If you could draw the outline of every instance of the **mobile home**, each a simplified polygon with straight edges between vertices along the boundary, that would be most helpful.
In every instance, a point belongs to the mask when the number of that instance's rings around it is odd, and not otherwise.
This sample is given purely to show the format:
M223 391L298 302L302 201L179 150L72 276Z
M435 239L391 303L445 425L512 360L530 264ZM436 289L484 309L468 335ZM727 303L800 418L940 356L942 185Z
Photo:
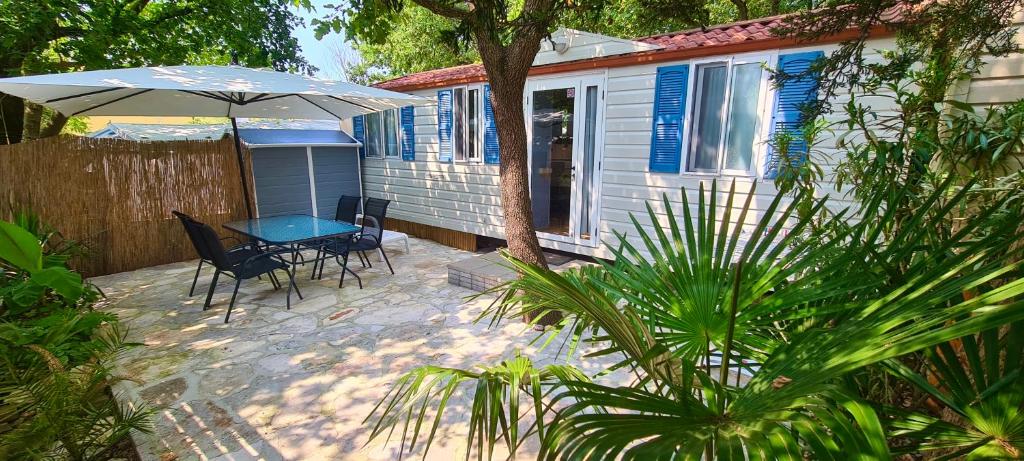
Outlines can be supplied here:
M754 209L763 209L775 194L776 159L768 143L775 131L796 128L802 103L816 97L816 81L795 81L777 89L770 82L767 67L794 73L806 69L815 58L835 49L842 36L815 43L798 43L770 32L786 17L775 17L629 40L562 28L545 42L532 67L523 102L527 126L532 206L541 246L592 256L609 256L604 241L614 241L614 231L631 232L630 213L646 214L645 203L650 200L662 220L667 219L661 199L663 193L679 207L683 187L694 197L700 183L736 181L738 191L749 192L755 187ZM399 220L474 235L503 238L503 226L499 187L499 143L488 98L489 87L482 65L467 65L412 74L381 83L376 86L431 98L436 103L372 114L352 120L353 133L362 143L365 194L394 201L389 215ZM979 106L1011 102L1024 96L1024 59L1019 55L994 61L957 96ZM883 33L871 40L869 48L879 50L895 48L894 40ZM823 140L825 156L817 159L830 179L835 160L827 155L830 139ZM844 207L843 192L823 183L819 191L834 194L834 207ZM885 99L867 101L884 111Z

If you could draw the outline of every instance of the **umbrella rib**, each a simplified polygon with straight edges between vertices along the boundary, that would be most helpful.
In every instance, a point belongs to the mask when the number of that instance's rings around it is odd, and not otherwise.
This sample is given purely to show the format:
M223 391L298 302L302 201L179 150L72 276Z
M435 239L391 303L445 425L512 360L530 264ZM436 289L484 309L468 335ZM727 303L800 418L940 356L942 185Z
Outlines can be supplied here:
M263 97L268 96L269 93L261 93L247 100L244 100L244 97L242 102L246 103L250 103L257 102L261 101Z
M190 94L202 97L221 101L231 103L232 101L214 93L196 91L192 90L179 90L181 91Z
M115 103L125 99L143 94L153 90L154 89L143 89L137 92L127 95L96 105L90 107L73 113L71 116L76 116L85 112L91 111L107 105Z
M104 93L127 88L128 87L115 87L113 88L108 88L72 95L66 96L50 99L45 101L44 104L56 102L82 97L98 94Z
M336 119L340 120L342 118L337 115L329 110L309 99L300 94L296 95L302 99L309 103L326 112Z
M247 101L247 103L262 102L289 97L293 97L298 95L289 93L290 94L281 94L273 96L261 97L258 96L254 98ZM268 95L268 93L264 93L263 95Z
M373 112L379 112L379 110L374 108L357 103L348 100L343 98L338 97L331 95L327 96L338 101L363 108L369 110Z

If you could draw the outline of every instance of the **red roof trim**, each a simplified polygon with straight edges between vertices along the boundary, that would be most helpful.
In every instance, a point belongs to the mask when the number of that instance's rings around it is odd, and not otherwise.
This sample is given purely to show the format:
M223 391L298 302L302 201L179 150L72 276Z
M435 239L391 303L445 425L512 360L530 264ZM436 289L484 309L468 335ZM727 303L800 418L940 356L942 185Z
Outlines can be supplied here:
M755 20L728 24L702 30L698 29L646 37L636 40L646 43L661 45L662 49L639 52L531 67L529 75L533 76L601 68L611 68L720 55L833 43L856 38L859 31L852 30L813 42L800 42L794 39L775 36L770 30L778 26L785 15ZM482 63L465 65L416 73L379 83L373 86L394 91L406 91L445 87L487 81ZM885 36L891 33L882 26L877 26L870 31L870 36Z

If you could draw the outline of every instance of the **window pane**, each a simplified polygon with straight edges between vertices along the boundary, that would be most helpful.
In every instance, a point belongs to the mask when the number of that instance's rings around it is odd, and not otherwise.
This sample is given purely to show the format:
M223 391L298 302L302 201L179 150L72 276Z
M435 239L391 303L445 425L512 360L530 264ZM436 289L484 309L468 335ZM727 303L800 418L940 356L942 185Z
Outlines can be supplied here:
M760 63L737 64L733 68L734 73L731 91L728 130L725 155L724 169L741 170L746 171L750 169L755 140L758 127L758 117L757 110L760 92L761 78L762 69Z
M718 63L698 67L698 92L696 116L691 141L692 151L691 164L691 170L700 171L716 171L718 167L718 152L723 130L723 113L727 80L727 68L725 64Z
M472 89L468 91L467 124L468 131L467 142L467 154L469 159L476 160L480 158L479 137L479 128L480 124L479 119L479 89Z
M454 160L458 161L466 161L465 150L465 128L464 124L465 104L465 89L454 89L453 108L453 120L454 124L453 135Z
M579 237L586 239L591 239L591 215L590 217L592 183L594 172L597 120L597 106L598 86L587 86L585 97L585 120L582 168L582 178L580 192L580 206Z
M383 154L381 141L382 137L382 130L380 113L374 113L365 115L365 130L366 156L373 158L380 158Z
M397 110L394 109L383 112L384 116L383 124L384 126L384 131L385 155L388 157L398 157L400 154L399 149L397 129L398 119L397 114Z

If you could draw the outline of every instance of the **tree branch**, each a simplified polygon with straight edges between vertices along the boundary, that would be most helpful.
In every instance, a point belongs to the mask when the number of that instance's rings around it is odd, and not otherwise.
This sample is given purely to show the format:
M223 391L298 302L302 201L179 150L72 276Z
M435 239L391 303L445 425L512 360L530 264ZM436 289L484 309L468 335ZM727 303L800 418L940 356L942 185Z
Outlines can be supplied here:
M745 0L730 0L736 6L737 10L737 20L744 21L750 19L749 8Z
M434 13L442 16L454 19L469 19L473 12L469 10L463 10L445 2L433 0L412 0L416 3Z

